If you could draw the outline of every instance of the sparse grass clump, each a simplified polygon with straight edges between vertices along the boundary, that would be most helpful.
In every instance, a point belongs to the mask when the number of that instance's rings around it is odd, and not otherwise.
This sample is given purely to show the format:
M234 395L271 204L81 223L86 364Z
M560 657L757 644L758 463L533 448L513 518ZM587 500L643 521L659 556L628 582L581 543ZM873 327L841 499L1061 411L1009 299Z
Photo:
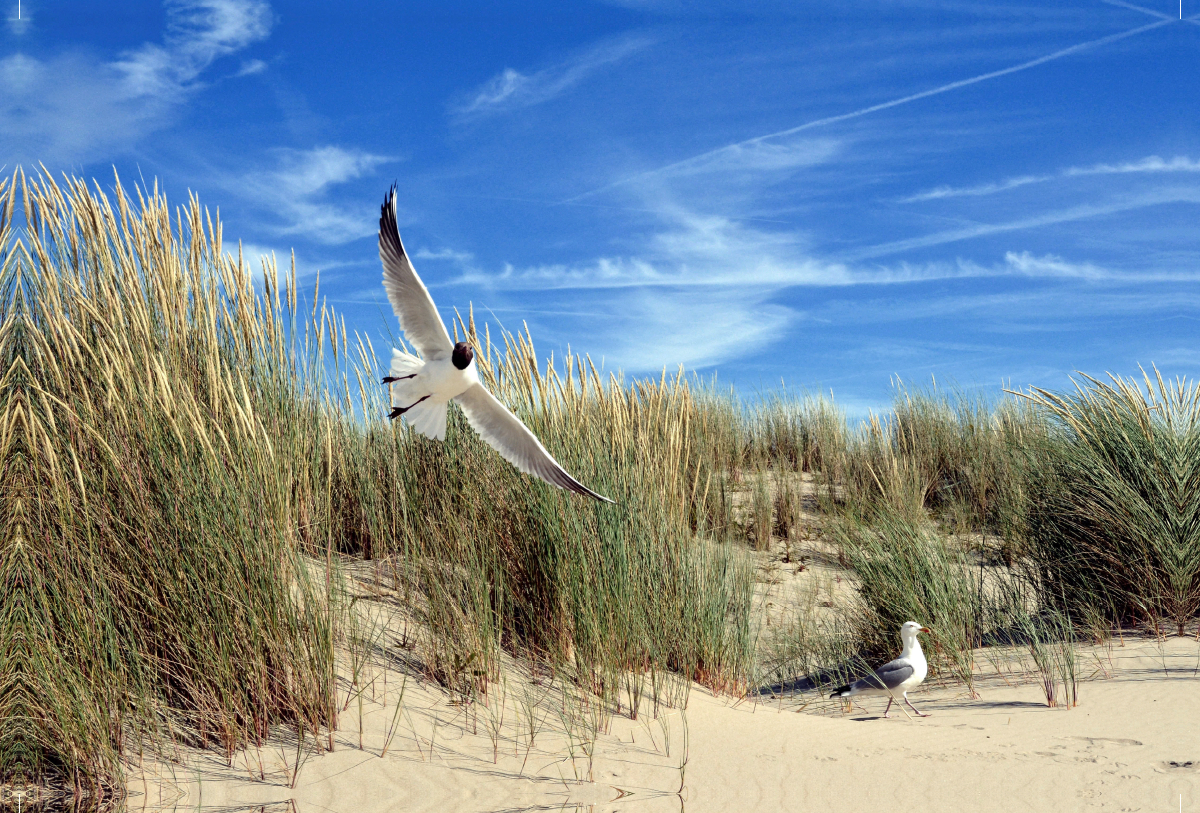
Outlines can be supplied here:
M847 518L836 524L834 534L847 556L858 583L857 588L865 609L859 624L859 635L867 653L878 658L894 650L900 625L914 619L931 628L934 645L928 655L934 671L947 672L971 686L973 663L972 650L981 639L985 617L981 584L962 552L937 533L929 522L912 522L903 516L876 515L869 526Z
M844 488L838 499L860 513L869 513L874 507L916 521L931 515L947 521L956 532L986 532L999 535L1018 545L1023 536L1021 520L1025 513L1026 461L1021 450L1044 432L1043 421L1030 406L1009 400L996 404L963 395L953 397L941 391L915 392L901 388L890 416L872 416L849 440L842 453L832 461L830 475Z
M1174 625L1179 635L1200 610L1200 387L1181 380L1170 382L1146 376L1143 385L1113 377L1111 385L1088 377L1074 395L1058 395L1035 389L1031 398L1053 418L1055 431L1030 451L1032 504L1029 519L1030 549L1043 601L1081 619L1099 613L1113 624L1145 623L1157 628L1161 620Z

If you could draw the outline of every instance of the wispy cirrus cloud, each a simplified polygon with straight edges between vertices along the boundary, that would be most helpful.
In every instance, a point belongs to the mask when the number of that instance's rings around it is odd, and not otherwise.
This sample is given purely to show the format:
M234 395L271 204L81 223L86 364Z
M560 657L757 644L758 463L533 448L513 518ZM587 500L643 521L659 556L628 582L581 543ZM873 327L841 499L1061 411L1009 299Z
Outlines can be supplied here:
M652 40L646 37L630 36L603 42L564 61L531 73L524 73L508 67L476 89L450 104L450 113L461 122L544 103L562 94L602 68L620 61L652 44Z
M814 252L803 233L788 230L768 231L723 216L703 215L675 206L665 227L647 237L638 250L627 256L605 256L572 264L546 264L519 268L506 263L500 273L492 274L469 267L460 282L498 290L581 290L718 288L741 289L752 296L796 286L835 287L910 284L936 280L1019 275L1038 278L1121 279L1196 279L1200 274L1172 269L1142 269L1134 273L1105 268L1086 261L1068 261L1055 254L1035 255L1028 251L1007 251L1002 258L986 264L967 258L921 262L901 261L882 263L833 259ZM456 254L447 252L424 255L430 258L458 259Z
M899 254L906 251L957 242L1001 233L1018 231L1083 220L1170 203L1200 203L1200 187L1177 186L1157 189L1141 194L1115 197L1104 203L1088 203L997 223L979 224L874 245L845 252L840 258L845 261L858 261Z
M424 260L447 261L461 265L465 265L471 262L474 258L474 253L463 251L457 251L449 248L445 248L434 251L423 248L418 250L413 254L416 258Z
M1008 251L1005 255L1006 264L1015 271L1029 276L1048 277L1062 277L1092 280L1113 279L1124 275L1115 273L1107 269L1101 268L1089 262L1070 262L1057 255L1049 254L1037 257L1027 251L1019 252Z
M188 92L201 73L218 58L232 54L269 35L272 20L270 6L262 0L167 0L168 24L162 44L148 43L122 54L111 66L122 78L123 89L130 97L149 96L171 99Z
M1115 175L1135 173L1200 173L1200 162L1182 155L1166 161L1158 156L1149 156L1138 161L1113 164L1099 164L1088 167L1070 167L1051 174L1019 176L1002 181L966 187L941 186L931 190L900 199L901 204L967 196L986 196L1033 184L1037 184L1064 178L1103 175Z
M933 88L835 115L812 120L789 128L746 139L707 151L649 170L624 177L597 188L573 196L569 201L573 202L656 176L681 174L693 166L720 160L723 155L795 135L802 132L854 119L1030 69L1061 58L1136 35L1168 24L1171 19L1161 19L1155 22L1081 43L1012 66L943 84Z
M787 293L788 289L869 286L902 286L942 280L1021 277L1046 281L1128 283L1160 282L1175 279L1200 280L1200 273L1144 271L1125 272L1053 255L1009 250L1002 258L986 264L967 259L921 263L849 264L827 261L808 254L803 240L793 235L773 235L763 244L764 235L718 219L706 219L690 228L678 228L650 240L645 254L626 257L603 257L572 265L546 265L518 269L508 264L502 273L488 276L476 271L459 281L491 290L496 297L525 296L532 290L565 313L586 300L596 312L575 314L592 337L590 346L606 356L610 364L635 373L683 364L694 369L725 363L787 336L798 322L809 318ZM977 306L976 297L960 297L945 306L947 314ZM891 295L878 295L881 302L894 302ZM745 250L752 243L760 249L756 254ZM627 325L637 325L637 331L628 333ZM526 307L516 311L536 316Z
M307 150L274 149L275 167L225 179L225 186L258 206L268 210L280 220L268 227L280 235L302 234L307 240L328 245L341 244L376 233L378 212L365 203L348 207L331 200L330 188L366 175L382 164L396 159L352 148L328 145Z
M201 75L214 62L268 36L271 24L270 6L261 0L169 0L167 7L167 28L161 43L147 43L107 61L91 52L65 51L45 60L19 52L0 60L0 151L20 162L72 163L127 150L142 137L166 125L179 105L202 86Z
M234 77L240 77L258 74L264 72L268 66L266 62L260 59L245 60L239 69L234 75Z
M750 294L734 289L711 288L670 290L665 298L646 291L627 291L610 303L609 310L622 313L630 324L642 326L635 332L625 331L612 335L605 344L605 351L621 368L636 372L683 366L694 369L710 367L764 347L784 334L798 316L793 309L771 301L770 292L758 291ZM705 313L705 319L696 320L695 313Z
M683 178L721 173L751 176L762 182L768 173L790 172L801 168L824 163L833 159L843 146L838 139L809 139L793 140L781 143L761 142L734 145L728 149L708 154L663 173L659 177Z

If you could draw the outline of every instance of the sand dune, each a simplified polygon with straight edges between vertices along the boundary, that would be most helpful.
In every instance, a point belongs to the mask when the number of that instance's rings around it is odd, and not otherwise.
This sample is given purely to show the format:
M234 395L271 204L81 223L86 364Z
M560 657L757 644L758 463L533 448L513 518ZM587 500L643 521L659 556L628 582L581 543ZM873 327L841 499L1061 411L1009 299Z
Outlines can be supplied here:
M281 740L275 749L236 754L231 767L210 753L186 754L187 768L145 765L145 783L135 766L133 809L171 804L190 808L235 807L293 800L301 812L488 811L582 807L596 811L686 811L862 810L865 806L912 806L933 810L1174 810L1200 807L1200 648L1192 638L1138 638L1081 651L1079 705L1073 709L1047 708L1041 687L1016 659L1000 674L984 658L975 700L960 686L927 685L913 696L930 719L881 718L885 698L869 698L847 712L813 693L755 702L716 697L693 686L686 712L643 713L638 721L618 716L596 742L589 783L587 758L577 741L573 761L563 719L550 719L556 687L513 678L507 685L505 719L493 743L487 721L499 719L499 686L491 689L493 714L451 705L434 687L407 684L404 711L386 757L379 757L393 716L400 677L389 674L386 700L378 675L374 702L365 694L361 751L356 701L343 715L333 751L303 761L294 789L287 786L296 742ZM527 728L521 716L520 692L540 692L547 715L526 757ZM260 763L268 781L250 779Z

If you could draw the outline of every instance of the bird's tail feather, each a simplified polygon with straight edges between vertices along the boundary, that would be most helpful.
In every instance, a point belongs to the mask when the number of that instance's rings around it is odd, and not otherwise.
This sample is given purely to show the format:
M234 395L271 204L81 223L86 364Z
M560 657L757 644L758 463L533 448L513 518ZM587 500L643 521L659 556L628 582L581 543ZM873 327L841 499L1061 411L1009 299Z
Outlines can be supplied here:
M830 695L830 699L839 697L848 696L852 686L848 684L834 690Z
M390 369L390 376L398 378L412 374L419 373L426 363L418 357L393 348L392 359Z
M390 384L391 406L406 410L424 396L429 394L417 377L426 363L418 357L394 349L388 377L383 382Z
M429 438L441 441L445 440L447 424L447 403L429 400L418 404L404 414L404 418L415 431Z

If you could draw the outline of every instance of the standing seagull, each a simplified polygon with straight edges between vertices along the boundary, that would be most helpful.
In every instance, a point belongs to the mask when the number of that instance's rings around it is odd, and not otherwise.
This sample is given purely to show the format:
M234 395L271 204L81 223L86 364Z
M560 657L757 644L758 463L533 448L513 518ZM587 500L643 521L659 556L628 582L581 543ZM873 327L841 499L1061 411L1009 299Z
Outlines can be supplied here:
M917 710L907 698L907 691L916 688L927 675L928 665L917 636L919 632L930 633L929 629L914 621L908 621L902 625L900 631L903 647L900 656L875 670L875 674L834 690L830 698L849 697L864 694L870 695L889 694L889 701L884 717L889 718L890 708L897 692L917 715L923 717L928 715Z
M421 353L423 359L394 348L390 370L382 383L393 385L389 419L405 415L411 427L428 438L445 440L448 402L455 399L476 432L516 468L556 486L606 502L614 502L577 482L549 453L528 428L480 383L471 346L464 342L453 344L426 288L413 267L401 241L396 221L396 189L394 185L381 208L379 247L385 291L408 341Z

